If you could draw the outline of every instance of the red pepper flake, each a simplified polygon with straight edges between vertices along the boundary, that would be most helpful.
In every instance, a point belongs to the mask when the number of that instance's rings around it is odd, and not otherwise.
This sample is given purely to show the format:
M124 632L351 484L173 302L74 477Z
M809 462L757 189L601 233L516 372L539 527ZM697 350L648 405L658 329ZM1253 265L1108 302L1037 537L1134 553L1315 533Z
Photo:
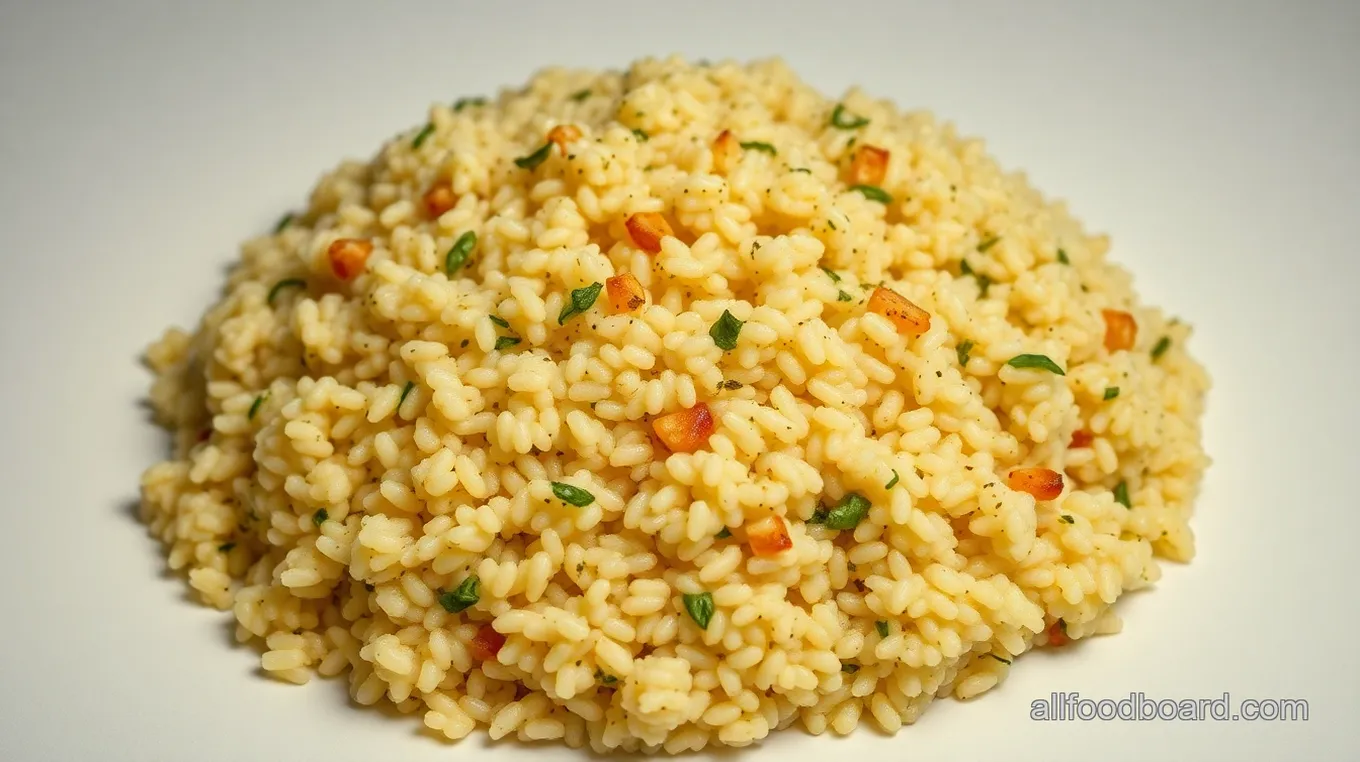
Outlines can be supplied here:
M348 238L342 238L333 242L328 249L328 257L333 274L339 279L345 281L351 280L359 275L363 271L366 261L373 249L373 243L364 240Z
M1062 475L1055 471L1045 468L1026 468L1011 471L1006 482L1011 489L1025 492L1031 495L1037 500L1043 501L1055 499L1062 493L1064 485Z
M496 631L489 622L481 627L470 643L469 648L473 656L479 660L484 661L494 660L506 641L506 636Z

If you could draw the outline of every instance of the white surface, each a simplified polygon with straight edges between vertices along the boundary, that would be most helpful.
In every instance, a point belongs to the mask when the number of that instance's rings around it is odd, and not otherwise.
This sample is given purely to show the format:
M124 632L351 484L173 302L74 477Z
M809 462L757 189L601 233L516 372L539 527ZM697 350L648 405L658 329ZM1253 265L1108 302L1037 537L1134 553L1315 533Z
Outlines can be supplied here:
M1349 3L982 4L909 11L894 2L756 5L672 2L659 11L639 2L433 3L382 16L380 3L5 3L0 9L0 337L3 341L0 539L0 760L314 760L580 759L561 747L445 745L419 733L419 721L349 708L341 684L323 680L299 689L257 677L255 651L229 646L229 616L190 604L131 511L140 472L164 446L137 404L149 381L136 356L168 323L191 324L214 294L237 243L303 200L320 172L344 157L368 155L386 137L423 120L427 103L522 83L533 69L552 63L617 67L642 54L680 51L695 57L783 55L815 85L834 93L855 82L907 105L927 106L989 140L990 149L1114 238L1113 256L1132 267L1140 293L1198 326L1192 348L1214 375L1206 439L1214 459L1194 523L1201 554L1191 566L1169 569L1162 586L1122 603L1128 629L1059 657L1027 656L1002 688L968 704L942 700L894 740L865 728L845 742L784 732L752 756L811 761L848 753L890 759L1357 759L1360 661L1353 640L1357 561L1356 442L1360 258L1355 220L1360 207L1360 5ZM1308 723L1030 722L1029 702L1057 690L1115 699L1137 690L1158 697L1302 697L1312 702Z

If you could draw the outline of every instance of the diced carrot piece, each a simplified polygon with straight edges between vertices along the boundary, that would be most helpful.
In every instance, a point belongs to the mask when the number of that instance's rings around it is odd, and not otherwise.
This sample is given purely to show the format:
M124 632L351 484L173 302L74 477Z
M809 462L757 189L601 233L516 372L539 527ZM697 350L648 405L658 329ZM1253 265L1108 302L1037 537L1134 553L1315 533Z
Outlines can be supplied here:
M1062 493L1064 484L1062 475L1055 471L1045 468L1025 468L1011 471L1006 482L1011 489L1025 492L1031 495L1037 500L1051 500L1056 498Z
M494 660L506 641L506 636L498 632L489 623L482 625L470 643L469 647L473 656L482 661Z
M1047 628L1048 645L1052 647L1061 647L1071 643L1071 638L1067 635L1065 624L1062 619L1058 619Z
M363 271L366 261L373 249L373 243L359 239L343 238L335 241L329 246L327 254L333 274L341 280L351 280L359 275Z
M664 445L673 452L694 453L706 445L709 438L716 429L716 425L710 410L706 404L701 402L691 408L653 418L653 429Z
M643 287L635 276L630 273L624 273L606 279L606 289L612 310L615 314L619 314L631 312L643 306L645 302L645 293Z
M714 141L712 147L714 166L720 173L726 173L740 157L742 151L739 141L733 136L729 130L723 130Z
M1124 311L1104 309L1102 313L1106 326L1106 331L1104 341L1105 348L1111 352L1132 349L1135 343L1137 332L1137 324L1134 318L1130 313Z
M885 178L890 155L889 151L869 145L864 145L857 149L852 159L849 171L849 182L853 185L880 185Z
M582 133L580 129L573 125L557 125L548 132L546 140L556 144L564 155L568 149L568 144L581 139Z
M911 336L919 336L929 330L931 322L930 314L901 295L890 289L879 286L872 293L868 303L868 309L889 319L896 327L899 333Z
M660 252L662 239L667 236L674 236L673 230L663 216L654 212L644 212L634 214L628 217L625 224L628 232L635 245L647 252L654 254Z
M431 186L423 196L423 202L430 218L437 218L454 207L457 200L450 186L444 183L440 183Z
M772 557L793 547L793 542L788 532L786 523L781 516L773 514L752 524L747 527L747 539L752 552L758 557Z
M1094 437L1091 432L1084 430L1077 430L1072 435L1070 443L1070 448L1086 448L1091 446Z

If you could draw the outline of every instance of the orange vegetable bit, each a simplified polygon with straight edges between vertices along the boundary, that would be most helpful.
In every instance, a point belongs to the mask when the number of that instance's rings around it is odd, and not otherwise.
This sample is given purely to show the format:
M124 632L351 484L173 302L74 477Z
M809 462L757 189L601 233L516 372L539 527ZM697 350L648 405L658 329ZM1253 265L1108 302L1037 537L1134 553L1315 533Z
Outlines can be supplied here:
M640 212L628 217L625 224L629 235L636 246L649 253L655 254L661 251L661 242L664 237L674 235L672 228L661 214L653 212Z
M652 422L654 432L664 445L673 452L692 453L702 449L707 443L709 438L716 429L716 424L711 412L705 403L698 403L694 407L654 418Z
M1105 348L1111 352L1132 349L1135 343L1137 332L1137 324L1134 318L1130 313L1124 311L1104 309L1102 313L1106 327L1104 342Z
M1060 647L1068 645L1072 640L1067 634L1065 623L1062 619L1058 619L1047 628L1048 641L1048 645L1052 647Z
M901 295L890 289L879 286L872 293L868 303L868 309L889 319L896 327L900 334L911 336L920 336L930 329L931 321L930 314Z
M857 149L852 159L849 171L849 184L854 185L869 185L876 186L881 185L886 176L890 155L889 151L870 145L864 145Z
M793 547L793 543L788 531L786 523L781 516L772 514L752 524L747 527L747 541L753 553L758 557L772 557Z
M582 133L580 129L573 125L557 125L548 132L546 139L550 142L555 143L562 153L566 154L570 143L580 140L582 137Z
M740 158L742 150L739 141L733 136L729 130L723 130L713 142L712 148L715 170L725 174L736 162Z
M451 209L456 205L457 199L450 186L444 183L440 183L431 186L422 197L426 211L431 218L437 218Z
M489 661L494 660L506 641L506 636L498 632L489 623L481 626L469 645L469 649L474 657L482 661Z
M624 273L606 279L606 289L611 309L616 314L633 312L645 304L645 292L641 284L635 276L630 273Z
M1062 475L1055 471L1045 468L1025 468L1011 471L1006 482L1011 489L1025 492L1031 495L1037 500L1043 501L1055 499L1062 493L1064 484Z
M335 241L329 246L327 254L333 274L341 280L348 281L358 276L364 269L367 260L373 249L373 243L364 240L348 238L343 238Z
M1069 446L1072 448L1086 448L1091 446L1094 436L1091 432L1084 430L1078 430L1073 432Z

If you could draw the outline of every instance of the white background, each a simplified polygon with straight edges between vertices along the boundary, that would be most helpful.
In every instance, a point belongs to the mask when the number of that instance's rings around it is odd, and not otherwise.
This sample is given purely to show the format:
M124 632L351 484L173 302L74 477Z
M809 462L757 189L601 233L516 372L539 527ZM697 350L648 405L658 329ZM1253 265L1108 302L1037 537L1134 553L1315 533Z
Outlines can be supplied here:
M1140 293L1198 326L1192 347L1216 378L1205 429L1212 466L1194 523L1201 554L1191 566L1169 568L1162 586L1122 602L1127 631L1056 655L1026 655L1004 687L968 704L943 700L893 740L864 727L847 742L783 732L751 757L807 761L854 753L888 760L1357 759L1360 660L1354 640L1357 558L1356 442L1360 259L1360 3L959 3L922 8L900 3L555 2L551 3L0 3L0 485L0 760L317 760L580 759L561 747L444 745L418 732L420 721L351 708L336 681L293 688L257 676L255 651L230 645L229 616L192 605L133 515L138 475L165 447L138 404L149 380L136 357L167 324L191 325L217 290L237 244L302 202L319 173L344 157L366 157L388 136L423 121L427 103L518 84L547 63L619 68L637 56L675 51L705 58L783 56L812 83L833 94L856 82L907 105L928 107L989 139L990 150L1114 238L1113 256L1133 269ZM1300 697L1312 702L1308 723L1038 723L1028 720L1030 701L1053 690L1117 698L1139 690L1156 697Z

